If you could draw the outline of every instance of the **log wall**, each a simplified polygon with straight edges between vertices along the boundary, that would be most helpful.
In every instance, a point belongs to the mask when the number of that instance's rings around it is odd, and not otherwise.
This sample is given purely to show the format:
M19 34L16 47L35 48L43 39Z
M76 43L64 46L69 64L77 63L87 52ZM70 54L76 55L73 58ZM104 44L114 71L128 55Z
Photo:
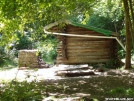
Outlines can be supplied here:
M104 63L110 60L110 59L114 59L116 56L116 49L117 51L116 41L115 39L111 39L93 38L84 38L80 37L62 36L57 36L59 43L57 47L57 54L58 52L57 59L57 64L74 64L97 63ZM65 33L81 35L89 35L100 36L104 36L103 34L90 30L79 27L74 26L70 25L68 25L64 28L64 34ZM56 32L57 32L57 30L60 32L61 31L62 32L63 30L59 30L55 27L54 27L53 31Z

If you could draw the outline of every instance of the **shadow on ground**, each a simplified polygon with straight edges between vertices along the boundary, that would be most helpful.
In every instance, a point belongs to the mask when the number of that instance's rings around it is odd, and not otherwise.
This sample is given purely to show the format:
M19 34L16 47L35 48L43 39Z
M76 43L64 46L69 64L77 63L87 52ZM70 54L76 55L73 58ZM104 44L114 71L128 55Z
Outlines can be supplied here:
M133 98L134 94L134 79L130 77L124 76L108 76L104 77L100 76L101 77L97 77L83 78L84 77L76 78L71 78L56 80L48 80L43 82L43 84L47 86L52 86L47 88L47 91L49 91L50 95L55 93L57 95L55 95L56 97L69 96L73 96L94 98L98 99L100 101L104 101L106 97L107 98Z

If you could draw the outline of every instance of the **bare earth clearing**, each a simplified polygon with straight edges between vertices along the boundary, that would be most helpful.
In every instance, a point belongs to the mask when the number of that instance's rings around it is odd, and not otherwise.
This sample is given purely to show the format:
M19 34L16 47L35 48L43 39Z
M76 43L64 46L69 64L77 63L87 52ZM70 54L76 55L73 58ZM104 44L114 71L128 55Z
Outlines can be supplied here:
M134 89L134 70L122 70L116 69L118 70L108 69L103 72L99 72L89 68L83 71L92 71L96 74L94 75L85 76L69 77L65 77L65 75L62 75L63 73L63 71L67 70L68 68L68 66L64 65L60 65L59 67L53 66L55 67L39 69L33 70L35 69L25 70L19 70L16 68L9 70L0 72L0 80L11 80L15 78L16 76L16 78L21 81L26 79L25 78L30 81L36 79L41 80L42 83L43 81L44 86L47 85L51 85L54 87L49 89L49 97L46 98L42 101L80 101L80 97L83 97L84 101L94 101L90 98L94 98L99 100L100 101L105 101L107 97L108 98L119 98L121 99L117 101L127 101L122 98L132 98L128 101L134 101L134 95L133 91L132 94L124 92L130 89ZM69 69L73 69L74 72L80 72L84 70L75 70L76 68L76 66L69 66ZM58 71L62 72L61 74L60 73L61 76L55 76L55 75L57 72ZM70 72L70 70L69 70L65 72ZM30 75L30 76L28 79L27 76ZM116 100L112 100L110 101L114 101ZM116 94L116 95L114 94L115 92ZM113 90L116 89L115 91Z

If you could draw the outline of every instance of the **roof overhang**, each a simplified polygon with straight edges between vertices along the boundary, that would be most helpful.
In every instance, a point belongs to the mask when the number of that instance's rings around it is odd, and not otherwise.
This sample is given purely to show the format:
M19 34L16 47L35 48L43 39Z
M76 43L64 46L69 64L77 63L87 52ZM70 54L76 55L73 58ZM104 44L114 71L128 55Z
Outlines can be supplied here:
M44 27L44 32L47 34L60 35L65 36L69 36L82 37L97 38L111 39L115 39L124 50L126 51L125 47L124 46L119 40L118 37L117 39L118 34L110 31L97 28L92 27L88 28L87 27L89 27L81 24L78 24L73 22L73 24L71 21L67 20L61 20L57 22L55 22ZM85 28L86 27L86 29L95 30L93 31L99 30L97 32L104 34L105 33L111 33L111 36L109 36L109 34L106 36L100 36L86 35L79 35L71 33L71 34L62 33L52 32L47 31L51 28L60 24L63 24L61 23L70 24L76 26L82 27Z

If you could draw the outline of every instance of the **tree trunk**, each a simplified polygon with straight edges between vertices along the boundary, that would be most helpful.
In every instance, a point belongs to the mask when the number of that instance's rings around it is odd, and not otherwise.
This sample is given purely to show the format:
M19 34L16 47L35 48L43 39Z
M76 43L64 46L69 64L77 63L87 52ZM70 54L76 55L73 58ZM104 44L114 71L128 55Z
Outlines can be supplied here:
M132 18L132 20L133 32L134 32L134 13L133 6L134 2L133 4L132 0L129 0L130 10ZM134 34L134 33L133 33L133 34Z
M130 13L128 12L130 15L131 16L129 20L130 24L131 32L132 38L133 50L134 48L134 15L133 4L132 0L129 0Z
M128 1L127 0L123 0L125 12L125 17L127 18L125 18L126 32L126 58L125 65L125 69L130 69L131 67L131 44L130 46L131 42L131 38L130 29L129 27L132 27L128 25L130 25L129 18L130 18L129 13Z
M129 28L129 23L127 22L129 22L127 18L126 19L126 58L125 65L125 69L130 69L131 67L131 44L130 46L131 42L130 44L131 36Z

